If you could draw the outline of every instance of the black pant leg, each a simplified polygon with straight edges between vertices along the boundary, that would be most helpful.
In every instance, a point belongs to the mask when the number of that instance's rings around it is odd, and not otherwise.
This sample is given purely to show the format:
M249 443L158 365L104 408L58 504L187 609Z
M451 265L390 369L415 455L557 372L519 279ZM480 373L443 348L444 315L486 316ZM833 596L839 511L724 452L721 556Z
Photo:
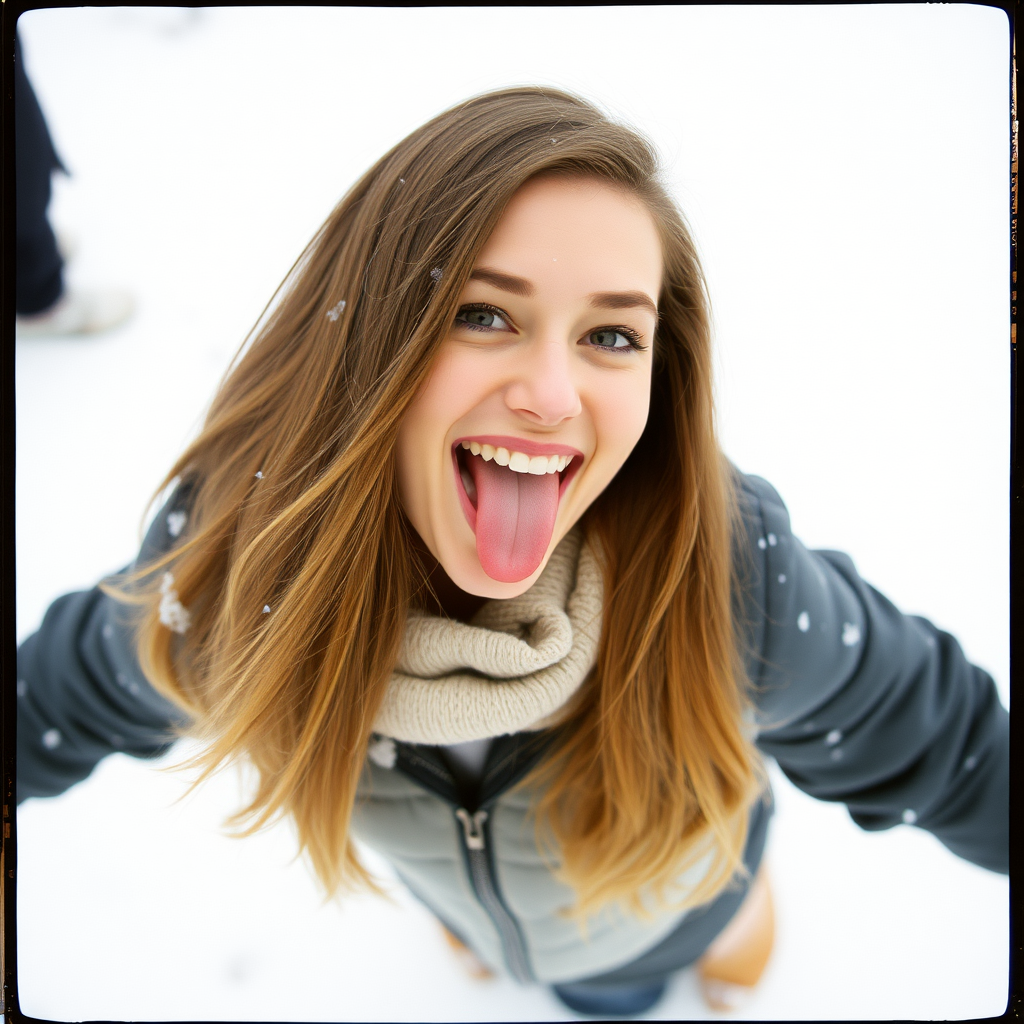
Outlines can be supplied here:
M64 169L56 153L42 112L25 72L19 41L16 36L15 44L16 274L16 313L26 315L42 312L54 304L63 292L63 261L57 248L56 238L46 216L51 194L51 172Z

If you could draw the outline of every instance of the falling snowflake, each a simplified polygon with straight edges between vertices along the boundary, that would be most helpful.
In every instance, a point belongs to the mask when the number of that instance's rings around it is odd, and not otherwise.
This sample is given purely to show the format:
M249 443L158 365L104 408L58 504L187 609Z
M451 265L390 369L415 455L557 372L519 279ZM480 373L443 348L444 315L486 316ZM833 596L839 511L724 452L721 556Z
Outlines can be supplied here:
M179 536L187 521L187 513L181 510L175 510L168 514L166 522L170 535L175 538Z
M977 763L977 757L972 755L966 758L963 765L964 769L968 771L972 771L976 767Z
M808 632L810 625L810 620L808 612L806 610L801 612L797 619L797 625L801 632Z
M780 574L778 577L779 584L785 584L787 580L786 574Z
M114 630L113 626L109 623L104 625L102 631L102 635L107 639L111 639L114 634Z
M174 579L171 573L165 573L163 577L160 590L162 597L159 609L159 619L161 623L176 633L182 634L186 632L189 627L191 620L191 615L178 599L177 591L173 589Z
M767 536L768 545L772 546L776 546L777 542L777 536L770 532Z
M833 746L839 743L842 738L842 733L839 729L834 729L829 732L825 738L825 744L829 746Z
M757 542L759 549L764 550L766 549L767 545L766 539L764 537L760 537Z
M47 749L52 750L56 748L62 741L62 734L55 728L51 728L42 734L42 743Z
M918 817L916 813L913 809L905 809L902 814L902 821L908 825L912 825L916 823Z
M22 679L17 681L17 697L24 697L27 692L28 687L25 680Z
M858 643L861 637L860 629L856 624L848 622L844 622L843 628L842 641L845 646L852 646Z
M374 763L383 768L388 769L393 768L397 757L397 753L394 740L386 737L380 737L368 747L368 756Z
M837 748L832 750L830 754L830 759L834 761L838 761L842 759L844 755L842 748Z

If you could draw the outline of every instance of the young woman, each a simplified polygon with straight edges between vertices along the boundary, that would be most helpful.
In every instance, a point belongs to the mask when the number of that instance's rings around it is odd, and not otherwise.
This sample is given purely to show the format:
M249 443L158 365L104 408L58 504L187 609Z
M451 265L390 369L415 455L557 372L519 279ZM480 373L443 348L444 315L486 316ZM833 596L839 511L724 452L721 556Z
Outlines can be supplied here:
M356 859L352 836L379 850L451 934L489 968L548 985L574 1010L602 1015L638 1013L657 1002L671 973L697 962L710 1001L714 982L755 983L771 946L770 898L758 874L771 808L761 757L774 756L795 784L821 799L842 800L866 829L916 822L961 856L996 871L1007 871L1008 720L990 677L967 662L955 640L921 618L904 616L860 578L845 554L807 551L791 533L786 509L770 484L734 470L715 442L707 296L693 244L645 142L580 99L548 88L487 93L445 112L398 144L353 187L311 242L216 396L202 431L165 478L173 493L153 522L133 570L119 581L59 599L19 651L18 799L62 793L114 750L153 757L183 731L207 740L204 773L231 759L254 765L260 785L237 819L254 829L287 812L327 892L371 880Z

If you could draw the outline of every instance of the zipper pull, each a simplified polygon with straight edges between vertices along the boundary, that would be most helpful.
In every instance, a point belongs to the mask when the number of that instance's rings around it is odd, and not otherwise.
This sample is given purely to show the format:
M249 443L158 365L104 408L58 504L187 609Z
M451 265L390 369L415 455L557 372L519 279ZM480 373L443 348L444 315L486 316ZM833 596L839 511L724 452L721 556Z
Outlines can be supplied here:
M483 825L488 816L488 812L483 810L478 811L472 816L464 808L459 808L455 812L462 824L467 847L472 850L483 850L485 846L483 831Z

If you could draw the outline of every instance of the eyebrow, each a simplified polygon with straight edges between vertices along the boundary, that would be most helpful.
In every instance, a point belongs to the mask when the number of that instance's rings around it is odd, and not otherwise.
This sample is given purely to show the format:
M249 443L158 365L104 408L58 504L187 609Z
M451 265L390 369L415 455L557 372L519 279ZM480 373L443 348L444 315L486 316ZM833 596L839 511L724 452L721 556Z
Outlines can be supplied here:
M647 310L656 318L659 316L656 304L646 293L639 291L626 291L624 292L597 292L587 296L589 304L592 308L614 309L641 308ZM532 297L535 292L534 286L526 279L504 273L488 268L475 268L469 276L469 280L479 280L490 284L504 291L523 297Z

